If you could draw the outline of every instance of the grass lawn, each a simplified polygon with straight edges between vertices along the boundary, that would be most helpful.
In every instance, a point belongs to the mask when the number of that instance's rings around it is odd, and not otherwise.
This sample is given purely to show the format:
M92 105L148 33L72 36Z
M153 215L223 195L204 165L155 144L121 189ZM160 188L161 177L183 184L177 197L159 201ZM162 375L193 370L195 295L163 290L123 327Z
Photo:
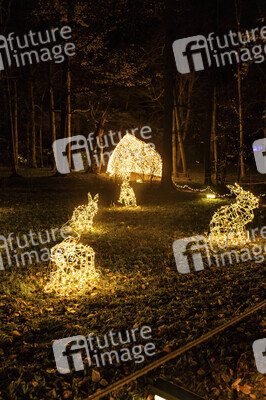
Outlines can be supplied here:
M158 188L139 184L134 186L139 207L130 210L113 204L118 197L119 190L112 182L81 174L63 178L21 179L3 180L0 198L0 234L7 236L11 231L18 237L30 231L37 232L62 226L71 216L74 208L87 202L87 193L100 194L99 211L94 220L94 231L82 238L83 242L93 247L96 254L96 267L101 276L100 284L82 297L59 297L54 294L44 293L43 288L49 277L48 263L28 263L18 267L14 264L1 271L0 302L1 323L0 328L0 350L1 368L0 399L85 399L94 392L116 381L173 350L206 333L263 300L263 283L265 263L259 264L252 261L230 264L220 268L210 267L200 272L183 275L177 272L171 245L175 239L206 233L211 216L222 205L228 204L230 200L208 200L199 194L184 192L160 193ZM209 399L262 399L263 376L257 372L252 351L252 341L263 337L263 311L258 312L191 351L159 368L137 382L111 395L116 399L146 399L149 392L148 385L150 379L163 374ZM148 324L152 329L152 340L157 350L156 356L146 358L142 364L130 362L101 367L94 366L83 371L62 375L57 372L52 349L53 340L76 335L87 335L92 332L99 337L111 330L117 332L143 326ZM263 206L256 211L252 227L261 227L265 225ZM263 192L262 188L256 187L256 191Z

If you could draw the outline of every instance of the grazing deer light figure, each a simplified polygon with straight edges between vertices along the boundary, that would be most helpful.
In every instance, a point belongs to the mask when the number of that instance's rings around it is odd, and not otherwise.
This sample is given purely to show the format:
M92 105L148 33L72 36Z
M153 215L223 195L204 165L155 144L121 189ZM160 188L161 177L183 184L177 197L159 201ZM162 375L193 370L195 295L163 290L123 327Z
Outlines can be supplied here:
M80 233L85 232L83 233L90 232L93 228L92 229L93 220L94 216L97 214L98 208L98 202L99 196L97 193L93 199L90 193L88 193L88 205L83 205L76 208L75 208L69 224L73 230Z
M122 182L120 196L118 201L119 203L123 203L124 201L124 205L127 207L135 207L137 206L135 194L133 189L130 185L129 183L129 179L127 178Z
M210 236L211 240L218 244L218 242L225 244L230 236L231 244L242 244L247 241L245 225L253 220L254 216L253 210L259 207L259 199L250 192L245 190L236 183L235 186L228 185L228 187L232 193L236 194L236 202L228 206L221 207L213 216L210 223Z

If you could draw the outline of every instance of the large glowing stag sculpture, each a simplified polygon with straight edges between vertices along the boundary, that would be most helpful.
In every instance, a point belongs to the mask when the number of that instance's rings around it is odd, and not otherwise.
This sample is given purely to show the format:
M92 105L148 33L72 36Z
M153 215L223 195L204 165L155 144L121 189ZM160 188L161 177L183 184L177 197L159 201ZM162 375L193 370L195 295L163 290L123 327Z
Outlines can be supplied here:
M210 238L213 243L229 243L233 245L242 244L246 242L247 240L245 228L246 224L252 221L254 217L253 210L259 207L259 199L250 192L245 190L235 182L235 186L228 185L228 187L232 193L236 194L236 202L230 205L221 207L213 216L210 223Z

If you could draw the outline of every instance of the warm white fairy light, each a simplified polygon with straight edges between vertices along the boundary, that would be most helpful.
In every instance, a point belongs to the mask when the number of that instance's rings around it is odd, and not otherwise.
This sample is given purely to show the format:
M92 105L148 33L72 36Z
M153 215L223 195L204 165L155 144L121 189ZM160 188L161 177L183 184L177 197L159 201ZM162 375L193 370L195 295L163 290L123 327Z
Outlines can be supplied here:
M112 176L116 176L123 179L130 177L130 173L134 173L142 175L162 176L162 159L158 152L150 145L138 139L134 136L130 134L126 134L117 145L108 162L107 172Z
M250 192L245 190L236 183L235 186L228 185L228 187L232 193L236 194L236 202L230 205L221 207L213 216L210 223L210 240L214 243L225 243L235 245L242 244L247 241L245 225L253 220L254 216L253 210L259 207L259 199Z
M99 195L97 194L93 199L90 193L88 193L88 205L82 205L77 207L74 211L70 221L69 220L69 224L76 232L83 233L90 232L92 229L93 219L96 214L98 210L98 201Z
M55 292L61 295L65 295L65 296L85 293L83 292L94 287L99 279L99 275L96 271L94 264L95 254L93 249L89 246L78 243L80 237L77 233L76 237L72 236L68 237L59 244L55 246L51 249L51 263L52 270L49 282L45 285L44 292Z
M193 192L198 192L202 193L208 191L216 195L216 197L224 198L226 197L230 197L232 196L231 192L230 194L226 194L222 195L212 190L213 189L209 186L203 189L199 189L193 188L187 185L179 185L174 182L174 186L175 185L177 189L182 189L186 190L186 189ZM263 194L260 194L256 197L263 197L266 195L264 192Z
M121 190L120 195L118 202L123 204L123 202L126 207L135 207L137 206L135 194L133 188L130 186L129 181L128 179L125 179L122 184L121 186Z

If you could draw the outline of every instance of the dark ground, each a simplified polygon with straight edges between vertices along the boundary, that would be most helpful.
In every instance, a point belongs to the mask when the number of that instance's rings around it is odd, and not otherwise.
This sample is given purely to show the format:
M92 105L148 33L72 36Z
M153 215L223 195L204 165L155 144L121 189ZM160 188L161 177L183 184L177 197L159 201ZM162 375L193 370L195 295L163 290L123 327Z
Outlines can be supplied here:
M61 298L53 294L44 293L43 288L49 276L47 263L35 263L18 267L14 265L1 271L0 306L1 319L0 338L1 378L0 399L85 399L96 390L114 382L146 364L127 363L108 367L94 368L87 371L61 375L57 372L52 350L52 341L65 337L92 332L100 336L112 329L116 332L144 325L150 325L157 354L149 359L149 363L165 354L206 333L263 300L263 281L265 264L246 262L184 275L177 273L172 250L172 243L176 239L206 232L212 215L221 205L228 204L231 200L206 200L203 195L187 192L160 193L159 188L140 184L133 185L139 206L135 209L126 209L115 204L120 190L110 181L81 174L63 178L22 179L2 180L0 200L0 233L7 236L11 231L18 235L31 231L35 232L62 226L71 217L74 207L87 203L87 193L100 194L99 211L94 221L94 231L84 239L96 252L96 267L101 274L100 285L82 297ZM205 343L177 358L119 392L111 394L114 399L146 399L149 392L147 379L162 375L176 379L186 387L209 399L263 399L263 376L257 372L252 351L253 340L263 337L263 312L259 311ZM252 228L266 225L263 213L266 200L262 200L260 209L256 210ZM249 187L256 194L264 192L263 186Z

